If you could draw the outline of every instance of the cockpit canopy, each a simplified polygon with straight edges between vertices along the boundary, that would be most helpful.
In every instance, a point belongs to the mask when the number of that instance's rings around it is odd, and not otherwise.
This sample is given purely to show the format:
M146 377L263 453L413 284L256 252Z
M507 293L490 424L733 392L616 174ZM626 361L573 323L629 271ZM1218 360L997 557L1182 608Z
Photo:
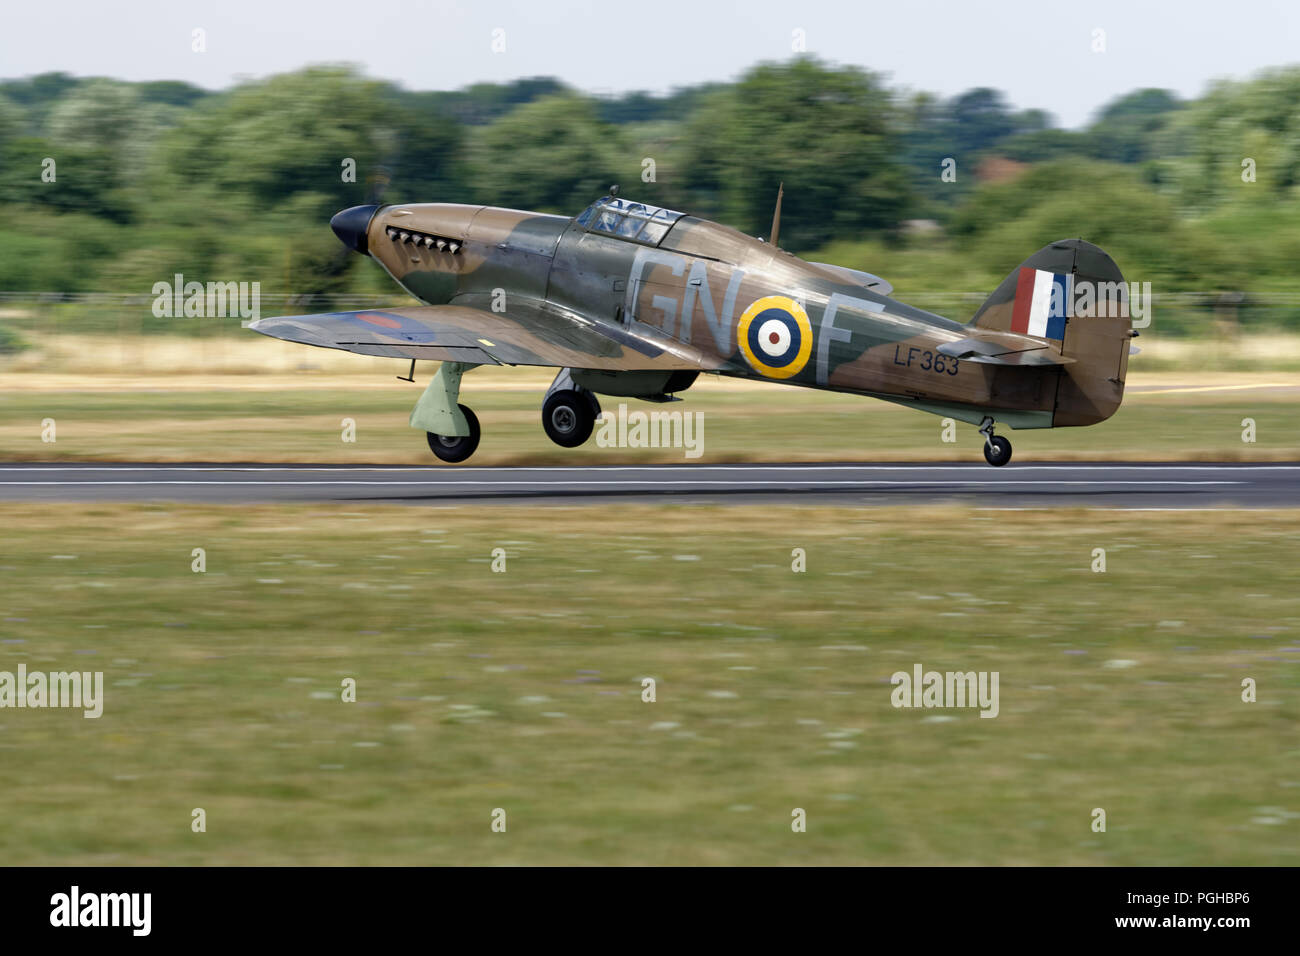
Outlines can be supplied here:
M620 198L607 196L593 203L575 221L590 231L603 233L640 243L657 246L674 223L685 214L679 212Z

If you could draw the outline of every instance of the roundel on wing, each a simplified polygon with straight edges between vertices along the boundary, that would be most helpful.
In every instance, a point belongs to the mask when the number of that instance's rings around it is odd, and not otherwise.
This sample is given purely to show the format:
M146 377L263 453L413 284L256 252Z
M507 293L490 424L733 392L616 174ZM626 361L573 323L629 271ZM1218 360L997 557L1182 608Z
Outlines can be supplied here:
M760 374L774 378L788 378L794 376L804 368L811 353L812 345L812 330L806 311L790 297L773 295L756 300L742 314L737 327L737 340L741 351L748 362Z
M403 324L399 321L384 315L372 313L358 313L357 318L361 321L373 325L390 329L400 329Z
M414 343L429 343L435 341L437 334L433 328L413 318L390 312L367 311L366 312L332 313L345 321L371 331L378 331L387 337Z

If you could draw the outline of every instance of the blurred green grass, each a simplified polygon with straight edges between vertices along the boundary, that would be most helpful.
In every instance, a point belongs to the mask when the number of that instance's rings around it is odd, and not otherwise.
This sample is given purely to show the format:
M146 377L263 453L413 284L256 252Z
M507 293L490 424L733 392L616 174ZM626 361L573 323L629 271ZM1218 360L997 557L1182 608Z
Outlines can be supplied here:
M252 507L3 505L0 669L103 669L108 690L101 720L68 711L0 710L5 770L0 854L8 864L535 864L1292 864L1300 851L1300 697L1300 516L1295 511L1143 513L1073 510L1010 512L963 508L660 507ZM1001 715L892 709L888 676L918 663L935 670L997 670L1001 676ZM1241 703L1240 680L1258 680L1259 703ZM1108 833L1090 832L1092 808L1108 811ZM658 680L657 703L641 702L643 676ZM793 808L808 811L808 833L790 832ZM207 833L190 832L192 808L207 810ZM1107 549L1107 573L1089 571L1094 547ZM357 679L358 703L339 701L345 677ZM806 549L808 572L791 573L791 550ZM190 571L194 547L206 548L207 573ZM507 833L490 832L491 812L506 809ZM507 572L489 570L493 548L506 549Z
M407 417L422 388L394 383L388 388L359 388L355 380L325 383L314 388L198 390L159 388L69 391L0 391L0 460L55 460L244 461L436 464L422 435L408 426ZM982 441L973 426L958 424L955 443L942 442L940 418L872 399L778 386L739 389L707 378L685 393L683 402L661 407L629 399L602 398L602 407L614 414L622 400L630 410L703 413L703 463L747 461L979 461ZM1153 395L1131 389L1117 415L1092 427L1009 432L1017 460L1300 460L1300 408L1293 388L1208 392L1185 390ZM473 465L540 464L617 464L685 461L684 449L599 448L594 438L578 450L553 446L541 429L540 406L546 383L539 380L534 388L503 388L466 378L461 398L478 413L484 432ZM43 443L41 422L50 417L57 423L57 442ZM1242 443L1242 419L1256 421L1257 442ZM355 421L355 443L342 442L344 418ZM1272 380L1285 383L1289 377L1279 373Z

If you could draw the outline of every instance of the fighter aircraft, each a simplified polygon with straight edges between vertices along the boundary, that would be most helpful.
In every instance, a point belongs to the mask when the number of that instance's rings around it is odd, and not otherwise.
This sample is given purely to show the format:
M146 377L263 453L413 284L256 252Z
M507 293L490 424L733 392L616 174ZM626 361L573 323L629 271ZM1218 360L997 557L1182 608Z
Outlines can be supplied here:
M420 359L442 363L408 418L439 460L454 463L468 459L480 443L480 422L459 399L463 373L483 365L542 366L560 370L542 401L542 427L554 443L573 448L588 440L600 412L597 394L667 403L692 386L700 372L870 396L979 426L988 463L1003 466L1011 459L1011 443L993 432L998 423L1017 429L1090 425L1108 419L1121 404L1132 332L1121 272L1105 251L1077 238L1050 243L1016 267L965 324L896 301L889 282L863 271L800 259L779 247L779 196L770 238L752 237L719 223L623 198L616 188L575 217L448 203L355 206L335 214L330 226L347 248L378 261L397 283L424 306L266 318L249 324L259 333L294 342L410 361L409 381Z

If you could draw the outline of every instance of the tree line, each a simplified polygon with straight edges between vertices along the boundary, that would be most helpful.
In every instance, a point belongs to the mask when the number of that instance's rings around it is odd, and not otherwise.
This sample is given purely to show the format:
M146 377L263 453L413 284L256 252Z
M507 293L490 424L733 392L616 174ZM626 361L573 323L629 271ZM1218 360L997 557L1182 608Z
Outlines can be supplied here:
M1016 109L995 89L977 88L952 97L892 88L876 73L804 58L755 66L734 82L689 87L664 95L589 96L548 77L446 91L410 91L343 66L318 66L213 92L177 81L134 83L53 73L0 84L0 290L137 291L177 272L197 278L261 282L266 291L312 293L387 289L383 275L340 250L325 223L336 209L372 199L487 203L573 215L618 182L624 194L766 234L778 185L785 182L782 245L890 276L891 268L918 289L986 288L1037 246L1063 236L1082 236L1109 249L1129 275L1154 282L1158 291L1225 289L1299 290L1294 265L1300 252L1300 67L1277 68L1243 81L1215 83L1198 99L1184 100L1164 89L1140 89L1103 105L1081 130L1061 129L1043 111Z

